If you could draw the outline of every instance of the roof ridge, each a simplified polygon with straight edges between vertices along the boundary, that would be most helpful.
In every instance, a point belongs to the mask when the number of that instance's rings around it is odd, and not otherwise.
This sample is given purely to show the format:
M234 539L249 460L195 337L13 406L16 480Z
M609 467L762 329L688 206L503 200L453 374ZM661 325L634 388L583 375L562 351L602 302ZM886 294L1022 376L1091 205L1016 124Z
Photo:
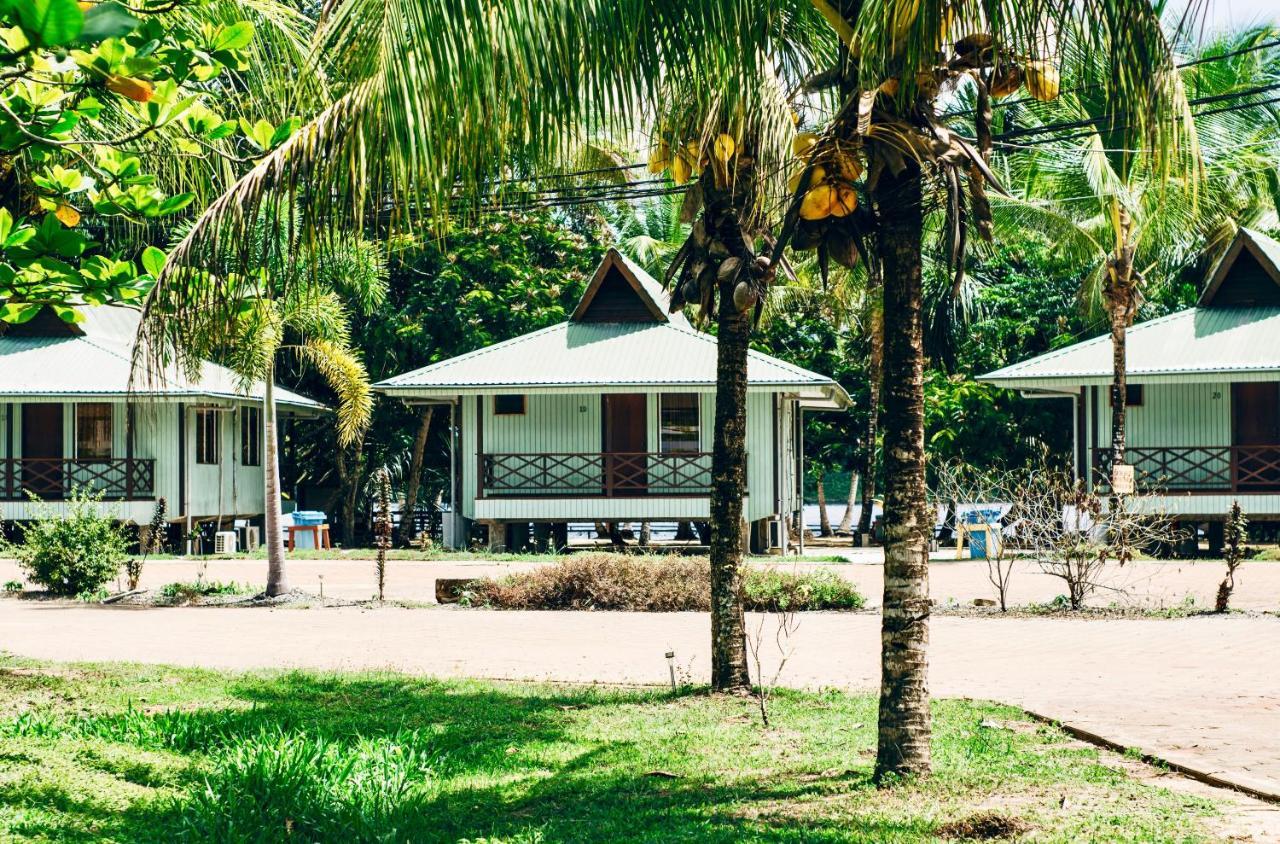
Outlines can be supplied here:
M979 377L984 378L994 376L1036 364L1051 361L1083 348L1110 341L1110 334L1102 334L1045 352L1025 360L1012 363ZM1130 332L1136 331L1194 313L1199 309L1198 305L1177 311L1136 324L1129 329Z
M826 382L835 383L834 379L804 368L790 362L748 346L748 355L756 357L790 371L793 375L815 376ZM669 327L697 337L714 345L718 345L718 339L705 332L692 327L686 327L674 324L668 323Z
M394 375L374 383L373 386L390 385L394 382L407 377L424 373L429 370L442 370L450 366L471 360L490 352L511 347L559 328L566 328L570 323L566 320L540 329L489 345L412 370Z

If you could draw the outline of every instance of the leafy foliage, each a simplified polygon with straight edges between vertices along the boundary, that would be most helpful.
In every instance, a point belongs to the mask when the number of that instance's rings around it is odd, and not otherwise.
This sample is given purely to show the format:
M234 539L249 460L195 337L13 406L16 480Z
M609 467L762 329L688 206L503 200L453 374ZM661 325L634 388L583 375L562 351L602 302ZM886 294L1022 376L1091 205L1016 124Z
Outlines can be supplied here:
M217 111L228 97L228 77L248 70L256 28L246 19L218 19L221 2L205 17L182 10L163 16L112 1L84 5L70 0L0 3L0 35L6 49L0 57L0 322L26 322L48 304L66 321L78 321L77 306L140 300L165 264L155 247L147 247L136 262L107 249L80 225L87 216L99 227L109 221L140 226L174 217L197 198L189 185L172 190L147 166L157 162L146 149L149 142L165 146L167 160L175 153L194 158L234 157L237 147L250 146L249 157L265 154L288 138L298 122L287 120L279 125L238 123Z
M100 507L101 497L76 488L65 503L66 513L50 512L50 505L43 505L37 520L23 527L22 544L5 549L13 554L33 581L43 585L53 594L69 596L96 592L115 575L126 558L128 539L125 529L119 525L113 515Z

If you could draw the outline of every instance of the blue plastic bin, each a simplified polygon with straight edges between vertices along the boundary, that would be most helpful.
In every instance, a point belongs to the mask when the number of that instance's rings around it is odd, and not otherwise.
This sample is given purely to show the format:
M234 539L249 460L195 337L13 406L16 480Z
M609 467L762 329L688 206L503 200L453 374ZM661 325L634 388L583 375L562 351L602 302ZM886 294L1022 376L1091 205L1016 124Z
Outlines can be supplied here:
M321 511L298 510L293 513L293 520L294 524L299 526L310 525L324 525L327 521L327 517L325 513Z

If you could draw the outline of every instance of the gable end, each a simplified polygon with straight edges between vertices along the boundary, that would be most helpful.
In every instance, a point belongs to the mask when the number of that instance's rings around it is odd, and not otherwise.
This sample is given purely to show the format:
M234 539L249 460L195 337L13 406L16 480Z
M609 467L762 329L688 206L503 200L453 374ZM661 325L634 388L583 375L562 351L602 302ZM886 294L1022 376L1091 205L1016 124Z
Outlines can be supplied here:
M1242 228L1214 270L1198 304L1203 307L1280 306L1280 269L1267 251L1260 247L1256 239L1263 237Z
M630 322L665 323L669 321L667 315L630 270L617 252L611 248L606 254L571 317L572 322Z

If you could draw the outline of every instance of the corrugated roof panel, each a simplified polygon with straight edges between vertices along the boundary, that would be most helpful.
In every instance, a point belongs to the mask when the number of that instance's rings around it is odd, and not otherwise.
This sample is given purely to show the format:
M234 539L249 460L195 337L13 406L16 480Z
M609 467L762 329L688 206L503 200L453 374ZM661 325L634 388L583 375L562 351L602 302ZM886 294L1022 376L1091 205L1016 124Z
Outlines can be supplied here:
M716 380L717 346L713 336L676 324L622 323L578 323L566 322L379 382L375 387L392 392L398 389L497 386L595 386L660 384L712 386ZM752 349L748 359L748 381L752 384L774 384L784 386L835 386L831 379Z
M1186 374L1228 374L1241 372L1280 371L1280 307L1204 307L1190 309L1136 325L1127 331L1127 372L1130 378L1141 380L1143 376L1168 376ZM1108 334L1024 361L982 376L980 380L1002 383L1048 379L1068 380L1111 376L1112 370L1112 346Z
M0 337L0 396L123 395L129 392L132 350L140 315L132 309L105 306L84 309L86 320L80 325L86 336L36 337ZM216 364L206 363L197 379L186 378L175 366L149 383L138 383L136 393L217 398L263 398L263 385L259 382L245 393L236 374ZM277 401L281 405L315 409L323 408L323 404L278 386Z

